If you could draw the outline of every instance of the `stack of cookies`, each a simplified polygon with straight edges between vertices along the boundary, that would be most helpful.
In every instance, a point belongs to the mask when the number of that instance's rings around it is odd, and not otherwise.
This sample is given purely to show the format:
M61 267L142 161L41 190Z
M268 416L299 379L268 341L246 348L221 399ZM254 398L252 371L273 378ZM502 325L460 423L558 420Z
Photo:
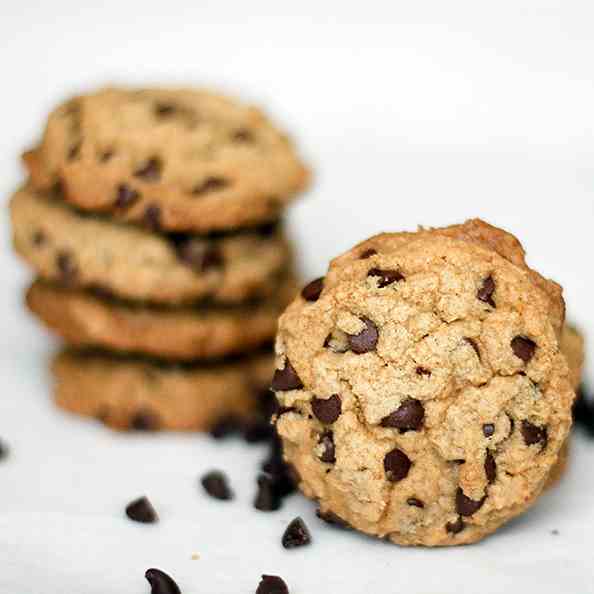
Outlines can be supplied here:
M50 113L41 143L23 156L30 178L11 200L14 247L38 275L25 297L30 310L69 345L54 359L55 397L58 406L79 414L93 416L116 428L207 430L222 417L251 415L258 405L258 395L268 386L273 366L271 347L278 315L293 296L295 284L290 249L280 221L285 206L307 185L308 173L285 135L278 131L258 109L200 90L131 90L110 88L69 100Z

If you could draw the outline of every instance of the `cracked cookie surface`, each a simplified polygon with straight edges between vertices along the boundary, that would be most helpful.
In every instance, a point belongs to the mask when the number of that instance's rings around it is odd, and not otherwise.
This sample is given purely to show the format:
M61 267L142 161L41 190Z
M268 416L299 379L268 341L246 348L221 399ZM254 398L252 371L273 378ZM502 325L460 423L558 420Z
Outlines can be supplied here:
M272 385L281 407L277 425L287 459L299 473L304 494L319 501L322 514L332 514L358 530L406 545L449 545L476 542L531 505L540 494L557 462L571 425L571 407L574 397L567 362L559 347L564 321L564 305L559 286L526 267L522 247L514 237L477 219L451 228L375 236L332 262L325 280L318 281L314 292L309 285L281 317L277 342L277 366Z
M152 430L208 431L221 419L232 415L249 417L258 406L258 398L269 381L273 365L273 355L265 353L246 358L202 365L186 365L158 362L147 359L73 350L65 350L58 354L51 363L54 380L54 402L61 408L76 414L95 418L115 429Z
M218 234L209 236L157 234L136 226L118 223L74 210L53 194L36 192L28 185L16 192L10 203L14 248L42 278L81 288L99 288L123 298L166 304L189 303L203 299L227 303L233 303L269 295L277 289L279 276L286 272L290 256L288 244L279 225L269 225L230 234Z
M167 230L204 232L252 225L276 219L295 194L307 185L308 173L286 136L277 130L258 109L207 91L184 89L143 89L106 88L90 94L72 98L51 112L40 146L24 154L24 160L36 188L48 189L61 182L68 201L85 210L107 212L126 221L143 221L147 219Z
M75 290L40 281L35 281L27 291L26 302L31 311L69 344L78 347L98 347L122 352L143 354L168 359L187 360L219 357L247 352L272 341L276 332L278 316L296 293L294 280L286 280L277 286L277 295L261 303L224 307L209 306L191 307L157 307L116 300L87 291Z

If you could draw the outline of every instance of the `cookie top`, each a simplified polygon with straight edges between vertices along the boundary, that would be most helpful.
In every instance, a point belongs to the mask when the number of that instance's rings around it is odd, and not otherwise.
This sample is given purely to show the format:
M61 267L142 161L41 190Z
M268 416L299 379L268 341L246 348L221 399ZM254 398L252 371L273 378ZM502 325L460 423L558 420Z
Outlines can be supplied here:
M334 514L357 529L404 544L441 545L469 543L478 540L530 505L542 490L569 432L573 398L567 362L559 348L565 310L560 287L527 268L520 244L510 235L477 220L458 226L409 234L381 234L333 261L325 280L310 284L280 318L277 345L277 370L272 384L283 411L276 424L285 446L285 455L301 475L301 488L308 496L319 499L322 512Z
M99 347L126 353L137 353L166 359L187 360L215 358L252 351L266 343L271 343L275 334L280 313L296 293L294 280L288 279L278 285L276 294L265 302L229 307L175 307L138 305L84 291L62 287L42 281L35 281L26 293L26 302L30 310L68 343L80 347Z
M212 236L169 235L157 234L133 225L115 223L100 217L75 210L51 193L40 193L27 186L16 192L11 201L11 210L14 248L42 278L63 283L73 287L95 287L124 298L171 304L186 303L207 299L219 302L232 303L270 295L277 290L278 280L289 266L289 248L282 231L277 224L236 233Z
M181 231L207 231L252 225L276 219L285 205L307 185L308 174L287 137L275 128L258 109L204 90L180 89L143 89L106 88L93 93L72 98L51 112L40 146L24 154L24 161L37 188L48 189L60 182L68 201L85 210L107 212L123 220L134 221L153 220L163 229Z
M270 353L261 353L248 358L200 366L164 364L141 358L125 358L97 352L67 350L57 354L51 366L55 382L54 399L59 407L74 413L95 418L115 429L160 430L191 430L208 431L218 422L229 415L250 416L257 408L263 388L269 381L274 359Z

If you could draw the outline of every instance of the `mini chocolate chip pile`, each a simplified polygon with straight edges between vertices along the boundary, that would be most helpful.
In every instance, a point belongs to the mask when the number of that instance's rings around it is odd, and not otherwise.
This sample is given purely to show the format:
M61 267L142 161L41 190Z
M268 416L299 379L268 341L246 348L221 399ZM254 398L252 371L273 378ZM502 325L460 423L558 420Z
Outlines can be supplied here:
M223 418L252 418L273 369L272 343L278 316L296 292L290 243L283 230L282 217L286 205L308 186L308 173L289 140L258 109L204 90L109 88L67 100L50 114L40 143L23 157L29 178L10 200L14 248L38 276L26 292L28 309L68 345L53 361L56 405L77 414L94 417L114 428L144 430L209 430Z
M404 545L447 546L478 541L530 507L546 487L560 478L567 456L575 389L580 384L584 342L578 332L566 325L562 288L528 267L521 244L515 237L478 219L459 225L410 233L386 233L369 239L331 262L326 278L308 284L281 317L276 345L277 360L272 386L280 405L275 420L286 460L298 475L301 492L318 502L320 518Z

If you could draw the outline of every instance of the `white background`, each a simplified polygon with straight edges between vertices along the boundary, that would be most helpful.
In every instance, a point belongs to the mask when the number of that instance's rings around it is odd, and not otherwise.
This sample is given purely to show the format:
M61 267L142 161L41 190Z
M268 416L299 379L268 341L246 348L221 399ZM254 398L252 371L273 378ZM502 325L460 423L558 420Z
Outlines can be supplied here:
M46 111L69 93L108 82L209 84L261 103L294 134L316 173L315 186L289 216L307 276L323 273L328 259L375 232L447 224L477 215L514 232L523 240L532 265L565 285L569 314L589 337L594 331L594 267L591 260L594 216L594 6L591 1L561 2L309 2L104 1L100 2L5 0L0 4L0 66L2 90L0 117L0 187L5 197L22 180L18 153L37 139ZM174 575L185 593L253 593L261 573L279 573L288 581L292 594L360 594L365 591L416 594L527 592L593 592L594 522L594 443L578 437L569 474L561 487L544 497L535 509L480 545L450 550L405 549L326 528L314 519L313 505L294 496L280 512L266 515L251 509L255 469L264 452L235 443L222 445L197 436L125 436L53 411L44 363L52 342L22 310L20 293L29 275L10 252L8 224L2 228L0 315L0 435L12 444L12 457L0 465L0 594L142 594L150 591L142 573L154 565ZM212 466L228 471L239 499L230 505L207 499L196 487L197 476ZM299 512L312 528L315 545L286 553L278 543L285 524ZM157 526L139 526L122 517L126 502L146 492L162 516ZM200 560L190 561L192 551L200 552Z

